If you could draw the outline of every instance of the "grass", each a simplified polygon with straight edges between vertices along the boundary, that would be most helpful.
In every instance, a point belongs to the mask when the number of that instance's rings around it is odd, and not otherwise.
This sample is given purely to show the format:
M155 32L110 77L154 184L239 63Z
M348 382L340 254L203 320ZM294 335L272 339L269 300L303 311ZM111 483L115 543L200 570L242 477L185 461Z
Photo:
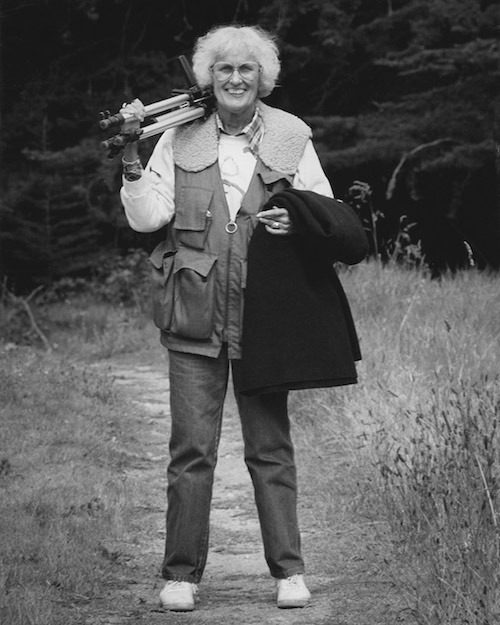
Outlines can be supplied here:
M399 571L400 581L405 580L406 590L414 599L421 623L494 623L498 621L500 604L499 581L499 535L498 515L500 511L498 490L500 450L497 421L500 405L500 394L480 380L444 390L433 388L434 402L429 409L415 414L409 413L404 416L398 433L380 432L379 465L382 478L381 491L382 501L386 504L395 543L404 565Z
M500 283L497 275L471 270L433 280L423 271L368 262L340 272L353 311L364 357L358 365L359 383L355 386L294 393L290 402L298 440L304 507L301 511L308 525L337 538L322 546L330 561L335 562L335 550L348 549L366 538L367 527L372 540L368 548L377 551L375 574L390 583L416 623L428 625L489 625L498 621L500 610L499 582L500 448L498 437L500 354L497 346L500 333ZM44 305L30 302L37 321L53 349L46 351L24 316L0 309L0 377L0 439L0 622L12 625L57 625L80 620L79 611L111 582L120 553L113 548L129 530L124 455L126 444L126 418L109 376L101 370L107 359L127 355L137 361L151 349L160 349L142 301L130 307L82 295ZM338 509L339 498L351 500L343 512Z
M342 272L342 279L352 306L362 346L363 359L359 364L360 383L354 387L307 392L295 400L294 409L302 437L317 456L328 455L332 466L335 460L335 448L342 447L350 459L352 483L358 483L358 496L353 502L360 519L378 526L386 566L383 573L398 589L418 624L494 624L500 617L499 563L500 481L500 447L497 424L500 411L500 354L497 346L500 333L500 284L497 276L472 270L432 281L425 272L366 263ZM320 485L324 523L328 523L329 510L334 506L339 485L323 476ZM315 468L310 466L308 484Z
M150 329L150 321L148 317L134 308L121 305L114 305L100 301L87 301L82 296L71 301L70 306L65 302L52 304L48 312L45 308L41 314L45 319L44 326L49 336L53 336L52 341L56 350L65 353L77 353L81 359L96 361L110 358L117 355L141 350L144 345L145 330Z
M120 458L121 441L124 437L111 380L65 360L30 348L2 351L0 362L0 417L1 421L0 486L2 493L0 509L0 622L12 625L57 625L68 622L67 604L75 606L90 601L113 574L113 556L106 547L107 542L122 537L126 524L125 485ZM70 622L78 623L77 609Z

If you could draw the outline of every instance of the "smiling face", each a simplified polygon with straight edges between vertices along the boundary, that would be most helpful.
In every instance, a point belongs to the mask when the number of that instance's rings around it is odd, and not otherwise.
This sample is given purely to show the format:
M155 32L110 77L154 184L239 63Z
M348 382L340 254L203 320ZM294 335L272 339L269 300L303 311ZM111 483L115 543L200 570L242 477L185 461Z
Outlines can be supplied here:
M253 115L259 91L259 71L249 72L244 71L250 67L258 67L256 60L245 49L228 54L222 54L215 59L218 68L222 65L242 69L245 76L241 75L239 71L233 71L227 78L219 75L212 68L214 95L217 101L220 117L229 117L233 119L241 118L243 120Z

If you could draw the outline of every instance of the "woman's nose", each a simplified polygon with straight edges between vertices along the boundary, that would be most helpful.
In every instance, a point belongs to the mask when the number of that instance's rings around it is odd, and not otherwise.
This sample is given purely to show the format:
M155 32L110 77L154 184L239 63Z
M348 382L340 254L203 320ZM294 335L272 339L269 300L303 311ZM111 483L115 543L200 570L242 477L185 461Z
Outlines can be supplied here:
M242 81L238 68L233 68L233 71L230 78L230 82L236 84Z

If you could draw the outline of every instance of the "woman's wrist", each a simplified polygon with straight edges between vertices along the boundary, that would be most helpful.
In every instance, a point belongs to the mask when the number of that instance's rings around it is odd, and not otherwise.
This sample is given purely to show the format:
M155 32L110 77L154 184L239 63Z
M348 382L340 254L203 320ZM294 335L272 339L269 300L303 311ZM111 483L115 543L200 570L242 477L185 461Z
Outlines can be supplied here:
M133 165L141 162L138 156L134 158L126 158L124 155L122 159L122 163L125 167L125 165Z
M126 180L132 182L137 180L142 177L143 169L140 159L137 154L134 159L134 154L124 154L122 158L123 171L123 175Z
M128 163L135 162L139 158L137 144L127 144L124 149L122 161L125 162L130 162Z

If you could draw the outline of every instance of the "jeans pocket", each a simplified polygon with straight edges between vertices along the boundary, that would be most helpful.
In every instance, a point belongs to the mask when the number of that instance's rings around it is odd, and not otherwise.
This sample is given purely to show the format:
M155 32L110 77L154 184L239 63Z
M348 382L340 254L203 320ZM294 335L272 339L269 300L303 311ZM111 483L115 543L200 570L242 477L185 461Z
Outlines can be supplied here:
M166 242L161 242L153 251L149 258L152 269L151 286L152 284L152 297L153 319L156 326L163 330L169 330L172 318L174 299L173 269L176 250L169 247Z
M180 247L174 261L174 306L170 331L182 337L197 340L207 340L211 337L214 324L216 273L217 255L211 254L193 249Z

